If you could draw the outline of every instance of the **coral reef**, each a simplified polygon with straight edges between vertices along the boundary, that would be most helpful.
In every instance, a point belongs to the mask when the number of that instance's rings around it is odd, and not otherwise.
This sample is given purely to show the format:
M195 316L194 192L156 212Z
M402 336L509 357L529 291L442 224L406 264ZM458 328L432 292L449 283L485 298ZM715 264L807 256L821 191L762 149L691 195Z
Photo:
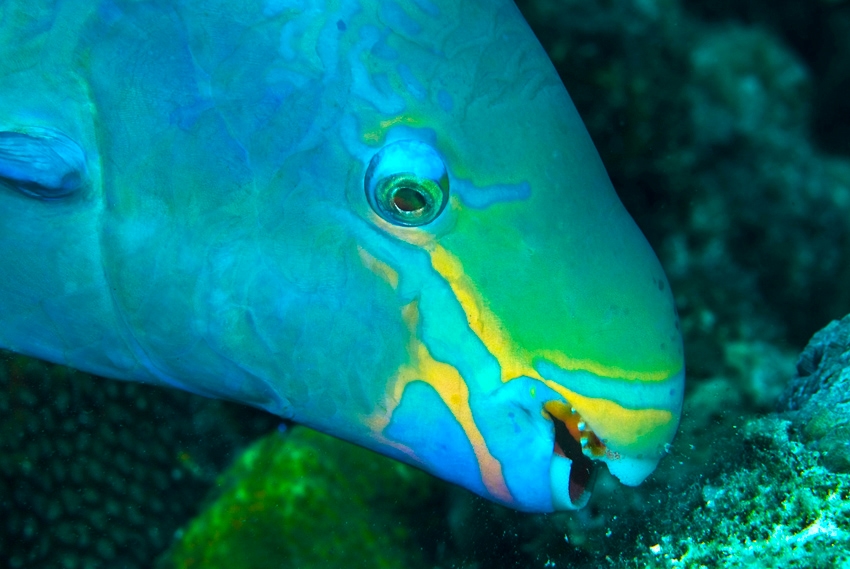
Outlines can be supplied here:
M197 511L197 506L220 469L240 446L277 422L267 415L236 405L201 399L182 392L97 378L65 368L2 352L0 356L0 560L0 566L13 568L90 569L121 567L127 569L149 567L152 559L169 545L175 531Z
M427 566L421 548L414 545L429 535L429 526L438 527L442 520L439 502L435 505L433 488L440 483L422 472L366 450L302 427L297 427L284 435L273 433L253 444L218 480L215 500L186 529L170 551L159 563L159 569L230 569L347 567L352 568L414 568Z
M834 321L814 336L801 355L797 365L797 372L784 395L781 408L787 410L807 446L819 454L824 465L836 472L850 474L850 314L839 321Z

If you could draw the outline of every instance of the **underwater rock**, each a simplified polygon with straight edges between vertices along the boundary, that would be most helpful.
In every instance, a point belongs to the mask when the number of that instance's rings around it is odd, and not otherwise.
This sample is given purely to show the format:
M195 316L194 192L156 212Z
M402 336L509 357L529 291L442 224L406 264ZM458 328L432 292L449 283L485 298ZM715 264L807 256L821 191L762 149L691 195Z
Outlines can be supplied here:
M228 403L211 401L173 390L108 380L0 351L0 566L9 568L126 569L150 567L151 560L169 545L176 530L197 511L197 506L217 474L237 447L274 425L264 413Z
M823 464L837 472L850 473L850 314L839 321L833 321L813 337L799 358L796 375L792 379L781 403L782 409L787 410L795 428L800 432L807 447L819 453Z
M303 427L295 427L285 434L271 433L248 448L218 480L214 498L200 515L189 524L173 547L159 562L158 569L259 569L268 567L309 569L330 567L415 569L426 565L420 543L440 522L443 508L433 503L434 487L445 484L418 470L359 447Z
M791 422L779 416L774 415L760 419L752 419L740 428L736 441L727 445L721 458L729 471L716 478L695 482L689 491L662 505L649 522L651 530L643 533L636 542L641 553L633 557L620 557L615 567L698 569L706 567L773 569L820 569L828 567L847 567L850 562L850 476L832 472L819 463L819 456L794 439Z
M798 360L797 371L782 398L779 411L768 416L744 421L740 428L733 426L735 435L717 438L717 461L725 467L721 475L698 479L681 495L665 500L649 519L650 530L642 533L636 543L641 552L634 557L620 556L617 567L685 568L720 567L737 568L797 568L850 567L850 433L850 314L839 321L834 321L814 336Z

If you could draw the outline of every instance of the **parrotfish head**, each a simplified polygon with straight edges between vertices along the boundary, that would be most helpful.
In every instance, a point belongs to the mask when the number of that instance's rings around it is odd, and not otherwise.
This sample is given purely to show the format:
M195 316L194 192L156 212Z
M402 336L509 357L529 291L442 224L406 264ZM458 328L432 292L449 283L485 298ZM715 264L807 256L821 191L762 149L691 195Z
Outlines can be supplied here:
M65 38L71 48L41 56L76 89L73 95L31 96L28 111L7 111L34 85L18 74L0 89L1 141L41 156L42 171L4 165L0 143L0 208L16 208L3 221L0 250L31 251L32 262L18 270L39 288L8 292L12 284L0 284L0 299L27 317L2 321L1 345L113 377L168 384L195 392L245 402L403 460L509 507L538 512L579 508L587 502L597 462L626 484L637 485L652 472L674 436L681 410L684 376L681 336L668 282L654 253L618 199L591 141L550 61L511 1L347 1L224 3L210 11L203 2L174 2L168 10L155 3L108 1L78 19L80 28ZM39 242L31 236L48 222L53 230Z
M356 245L361 262L395 292L405 326L403 334L407 357L390 376L384 401L368 420L374 438L433 473L517 509L541 511L581 508L588 500L596 463L604 463L623 484L639 485L654 469L673 438L680 417L684 378L682 342L674 302L664 273L647 242L618 199L584 127L546 55L510 5L504 4L496 28L477 48L451 50L453 64L475 74L441 73L440 65L429 66L431 75L407 82L403 110L397 114L376 112L364 105L356 125L345 129L346 148L360 160L347 185L347 201L366 226ZM399 63L372 62L373 72L391 76ZM401 53L404 40L390 35L386 45ZM429 85L428 96L417 99L413 84Z

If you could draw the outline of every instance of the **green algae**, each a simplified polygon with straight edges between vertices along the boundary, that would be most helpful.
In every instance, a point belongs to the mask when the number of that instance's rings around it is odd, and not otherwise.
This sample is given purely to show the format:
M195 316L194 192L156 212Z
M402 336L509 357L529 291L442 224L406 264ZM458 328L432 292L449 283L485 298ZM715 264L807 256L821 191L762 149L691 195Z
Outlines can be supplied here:
M305 428L297 427L286 434L272 433L248 448L218 480L217 496L199 516L189 524L172 548L159 562L159 569L223 568L232 569L343 567L349 568L417 568L425 565L417 540L428 534L430 512L441 511L431 504L434 479L422 472L366 450Z

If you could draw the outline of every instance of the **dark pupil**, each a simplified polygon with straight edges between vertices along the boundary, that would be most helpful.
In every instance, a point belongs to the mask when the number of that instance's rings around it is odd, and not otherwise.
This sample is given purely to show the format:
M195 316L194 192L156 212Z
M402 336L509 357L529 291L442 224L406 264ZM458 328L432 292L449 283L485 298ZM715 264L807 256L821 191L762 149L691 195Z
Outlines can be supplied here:
M425 198L421 192L415 189L407 187L402 187L394 192L392 200L396 208L403 212L415 212L423 209L427 205Z

